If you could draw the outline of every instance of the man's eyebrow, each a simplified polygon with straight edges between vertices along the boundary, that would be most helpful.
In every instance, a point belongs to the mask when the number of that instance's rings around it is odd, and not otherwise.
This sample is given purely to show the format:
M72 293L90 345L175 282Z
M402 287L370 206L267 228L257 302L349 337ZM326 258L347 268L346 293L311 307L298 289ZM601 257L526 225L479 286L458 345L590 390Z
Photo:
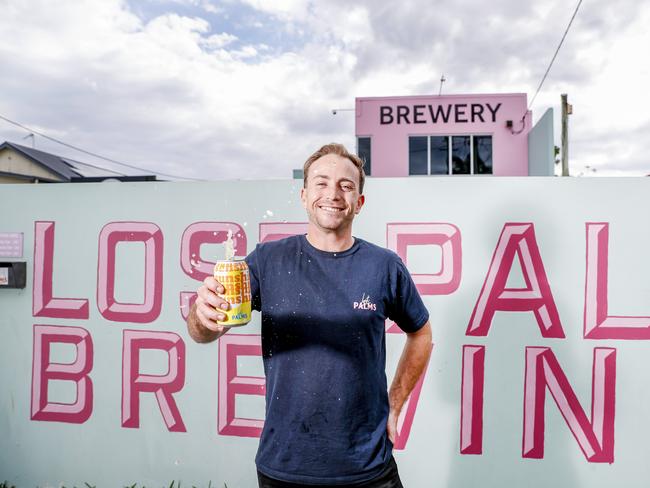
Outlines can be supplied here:
M352 179L344 177L343 177L338 180L339 183L342 182L350 183L356 187L356 182ZM329 180L331 179L328 175L318 174L313 176L314 179L320 178L321 179Z

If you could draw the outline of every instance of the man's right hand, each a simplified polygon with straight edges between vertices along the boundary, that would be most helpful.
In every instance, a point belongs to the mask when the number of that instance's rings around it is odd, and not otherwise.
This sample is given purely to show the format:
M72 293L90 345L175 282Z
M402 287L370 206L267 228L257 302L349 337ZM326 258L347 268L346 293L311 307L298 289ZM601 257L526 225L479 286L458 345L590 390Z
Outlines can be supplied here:
M207 276L203 282L203 285L198 288L196 302L189 314L187 323L189 332L193 339L199 342L209 342L223 335L230 327L218 323L226 319L226 315L224 311L229 310L230 304L217 294L225 291L223 285L212 276Z

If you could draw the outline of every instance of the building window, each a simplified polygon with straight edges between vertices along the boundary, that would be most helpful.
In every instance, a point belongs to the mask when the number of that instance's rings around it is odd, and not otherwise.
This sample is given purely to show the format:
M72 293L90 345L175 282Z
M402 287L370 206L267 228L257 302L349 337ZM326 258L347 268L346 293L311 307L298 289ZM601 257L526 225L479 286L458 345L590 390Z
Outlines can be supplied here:
M441 175L448 174L449 156L449 138L445 136L433 136L429 138L430 140L430 174L437 175Z
M492 136L474 136L474 141L473 148L474 152L473 156L474 164L474 172L477 174L493 174L492 155Z
M371 137L357 137L357 154L364 163L364 171L366 175L371 176Z
M471 136L451 136L452 144L452 174L471 174Z
M458 136L409 136L409 175L450 175L473 174L492 174L493 170L492 153L492 136L484 135L462 135Z
M428 174L428 137L409 137L409 175L424 175Z

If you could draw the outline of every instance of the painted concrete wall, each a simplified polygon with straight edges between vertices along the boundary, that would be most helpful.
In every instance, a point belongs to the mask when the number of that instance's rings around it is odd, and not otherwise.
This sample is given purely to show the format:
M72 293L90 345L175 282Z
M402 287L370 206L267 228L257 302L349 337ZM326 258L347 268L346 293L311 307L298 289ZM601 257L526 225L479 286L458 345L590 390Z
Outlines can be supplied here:
M356 118L355 133L357 137L371 136L372 176L409 176L408 137L415 135L493 135L493 174L499 176L524 176L528 174L528 148L527 133L530 128L531 114L527 115L523 124L521 119L527 112L527 98L525 94L484 94L478 95L413 96L401 97L365 97L356 99ZM395 118L391 121L385 112L382 125L381 107L390 107ZM516 134L505 125L507 120L513 121ZM399 106L406 107L401 113L407 117L398 117Z
M553 133L553 109L549 108L528 134L528 154L529 176L554 176L555 161Z
M650 424L647 413L650 408L650 261L647 254L650 231L645 211L650 205L650 179L466 178L369 179L366 204L355 222L355 235L397 251L405 261L431 314L434 346L431 360L402 417L396 455L405 486L487 487L646 487L650 478ZM246 255L258 242L304 231L305 214L299 201L300 181L243 182L5 185L0 192L0 233L23 233L28 280L25 290L0 289L0 477L20 487L73 485L120 486L168 486L174 478L184 486L255 487L254 457L264 413L259 318L209 345L196 344L188 337L183 317L198 285L222 252L227 230L235 231L237 255ZM387 323L387 374L391 380L405 337Z

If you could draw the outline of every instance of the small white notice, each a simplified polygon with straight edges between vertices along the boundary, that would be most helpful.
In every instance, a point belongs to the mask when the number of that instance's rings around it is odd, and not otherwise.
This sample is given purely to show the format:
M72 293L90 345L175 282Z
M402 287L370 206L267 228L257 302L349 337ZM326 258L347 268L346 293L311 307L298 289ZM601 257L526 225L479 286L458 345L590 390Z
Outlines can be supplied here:
M14 233L6 232L0 232L0 257L5 258L19 258L23 257L23 233L12 232Z
M9 284L9 273L8 275L9 268L4 267L6 268L0 268L0 286L5 285L5 286Z

